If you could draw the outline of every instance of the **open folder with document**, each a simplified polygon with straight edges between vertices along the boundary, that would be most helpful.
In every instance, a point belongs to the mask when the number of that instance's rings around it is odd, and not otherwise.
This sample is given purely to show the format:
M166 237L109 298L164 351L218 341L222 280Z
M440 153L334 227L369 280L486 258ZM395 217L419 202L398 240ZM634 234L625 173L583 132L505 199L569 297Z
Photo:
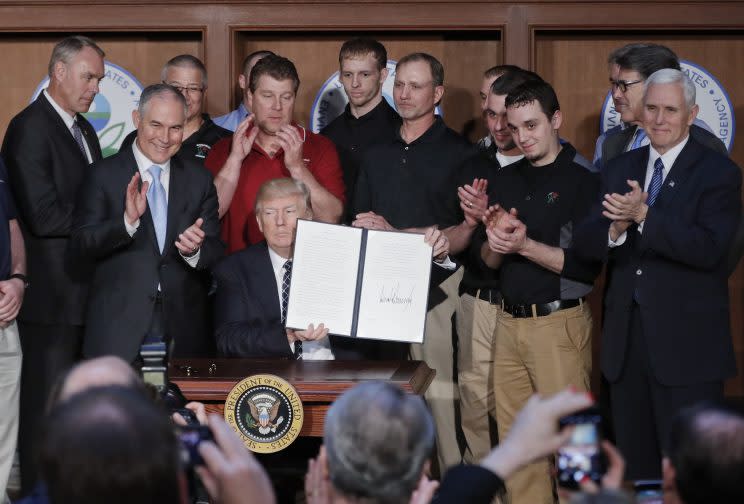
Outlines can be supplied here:
M304 329L310 324L324 323L333 335L404 342L423 342L432 260L432 247L425 242L422 234L368 230L305 220L298 220L286 324L287 328Z

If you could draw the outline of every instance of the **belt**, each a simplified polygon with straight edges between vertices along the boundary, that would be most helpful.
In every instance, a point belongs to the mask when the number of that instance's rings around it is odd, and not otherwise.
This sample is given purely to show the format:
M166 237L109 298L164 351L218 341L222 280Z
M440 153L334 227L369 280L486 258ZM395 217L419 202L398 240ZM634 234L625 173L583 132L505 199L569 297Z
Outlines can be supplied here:
M488 302L491 304L502 304L503 298L501 293L498 289L486 288L464 287L462 292L477 298Z
M529 318L533 317L533 307L535 316L545 316L554 312L575 307L584 303L584 298L577 298L579 299L558 300L542 304L508 304L505 300L502 307L504 311L516 318Z

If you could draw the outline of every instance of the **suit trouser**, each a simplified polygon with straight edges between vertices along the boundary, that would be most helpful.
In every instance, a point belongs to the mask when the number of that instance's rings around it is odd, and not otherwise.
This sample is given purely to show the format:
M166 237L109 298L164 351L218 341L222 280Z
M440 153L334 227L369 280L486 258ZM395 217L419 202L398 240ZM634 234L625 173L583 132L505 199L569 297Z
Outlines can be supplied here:
M412 344L410 350L412 359L425 361L430 368L436 370L436 376L425 393L425 398L434 418L436 428L438 460L442 475L447 467L461 463L462 457L456 433L455 409L457 398L457 387L454 381L454 351L452 329L452 317L459 304L459 295L458 291L463 272L461 268L439 286L447 296L445 300L427 312L426 325L426 332L423 344Z
M503 440L508 434L517 414L533 394L552 395L571 385L580 390L589 390L592 358L591 347L592 319L588 304L583 303L579 306L557 311L543 317L515 318L504 312L498 319L494 349L493 380L499 438ZM549 459L545 459L528 465L514 474L506 483L512 504L551 504L555 502L552 483L549 473Z
M19 449L21 468L22 494L26 495L33 490L37 477L37 448L43 425L45 411L49 395L56 381L79 360L83 334L83 326L53 325L34 324L21 321L19 325L20 338L23 351L23 364L21 380L20 416L19 435Z
M9 475L12 467L18 435L21 376L22 353L17 325L15 321L4 329L0 329L0 403L3 409L0 415L0 502L3 502L6 491Z
M666 445L673 417L681 408L703 400L723 400L723 385L722 381L681 386L664 386L656 379L648 357L649 353L642 325L639 306L634 303L631 315L630 330L622 372L618 380L611 383L610 395L617 445L626 460L626 479L661 479L661 465L663 449Z
M466 293L460 297L460 306L456 315L456 323L458 338L458 383L460 395L460 407L462 428L466 443L464 461L472 464L479 463L490 451L496 440L491 434L490 412L494 411L495 405L492 384L492 370L493 360L492 349L496 327L496 321L501 311L500 304L495 304Z

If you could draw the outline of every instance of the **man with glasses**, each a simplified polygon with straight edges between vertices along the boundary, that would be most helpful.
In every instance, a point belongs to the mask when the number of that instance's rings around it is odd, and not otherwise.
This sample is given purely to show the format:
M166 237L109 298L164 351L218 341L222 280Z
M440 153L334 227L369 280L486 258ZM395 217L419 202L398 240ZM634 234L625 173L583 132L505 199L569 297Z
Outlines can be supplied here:
M612 52L608 59L610 85L615 109L620 115L622 123L602 134L597 140L593 163L598 170L602 169L609 161L622 153L650 144L645 131L640 125L643 107L642 100L644 81L655 71L665 68L680 70L679 60L676 54L668 48L662 45L645 43L634 43L619 48ZM723 142L710 132L702 121L697 120L690 128L690 133L698 142L723 154L729 155Z
M199 162L203 163L211 147L220 139L231 135L231 131L221 127L214 123L207 114L203 112L207 90L207 70L203 63L197 58L188 54L182 54L171 59L166 63L161 72L161 81L177 89L185 98L188 106L186 122L184 126L182 146L177 155L187 158L192 158ZM136 138L136 130L130 133L123 141L120 150L129 149Z

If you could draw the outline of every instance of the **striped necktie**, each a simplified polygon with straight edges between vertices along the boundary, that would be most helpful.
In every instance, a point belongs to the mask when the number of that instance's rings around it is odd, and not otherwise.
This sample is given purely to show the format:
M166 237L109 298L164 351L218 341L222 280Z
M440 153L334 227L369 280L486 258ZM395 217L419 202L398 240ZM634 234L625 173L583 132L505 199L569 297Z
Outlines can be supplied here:
M649 186L647 204L650 208L654 204L661 190L663 179L663 172L664 166L661 157L660 157L655 161L653 174Z

